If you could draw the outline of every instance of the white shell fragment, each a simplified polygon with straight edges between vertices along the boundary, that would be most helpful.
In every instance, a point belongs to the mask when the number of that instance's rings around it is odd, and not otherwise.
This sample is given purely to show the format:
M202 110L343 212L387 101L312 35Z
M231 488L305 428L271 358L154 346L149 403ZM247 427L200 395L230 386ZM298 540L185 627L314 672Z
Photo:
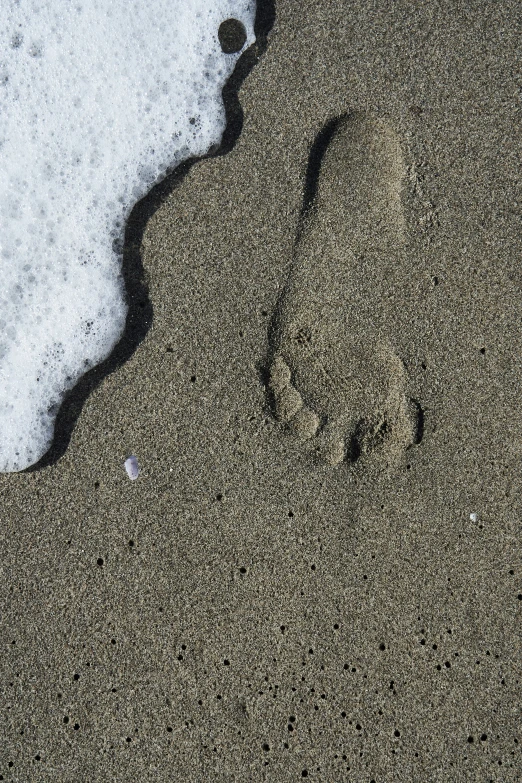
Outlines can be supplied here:
M135 456L131 455L125 461L124 466L128 476L132 480L137 479L139 474L139 467L137 459Z
M476 522L478 519L478 514L474 512L470 514L470 519L472 522Z

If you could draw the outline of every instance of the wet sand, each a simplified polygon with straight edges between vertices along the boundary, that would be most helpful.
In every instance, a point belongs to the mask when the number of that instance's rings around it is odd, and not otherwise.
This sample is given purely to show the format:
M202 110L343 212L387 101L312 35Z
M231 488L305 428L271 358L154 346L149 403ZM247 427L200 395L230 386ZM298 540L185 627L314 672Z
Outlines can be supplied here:
M516 3L400 4L279 2L267 49L240 89L243 131L230 153L196 163L148 220L140 252L154 318L131 358L88 395L63 457L38 471L0 476L1 549L0 778L7 781L282 781L518 781L522 776L520 715L522 572L520 549L522 325L521 139L520 28ZM396 139L400 152L400 241L383 222L386 239L365 251L363 226L354 218L347 235L342 201L334 204L335 183L347 176L355 194L371 178L370 201L389 186L384 164L371 177L335 156L324 131L342 117L370 117ZM303 404L318 415L319 429L302 434L275 398L273 361L282 354ZM413 415L411 437L403 437L383 401L390 387ZM289 347L296 312L306 320L302 342L325 359L307 366ZM331 460L319 441L331 415L343 420L341 459ZM369 436L346 420L358 377L361 389L359 421L383 420ZM131 483L122 464L130 453L137 455L142 474ZM356 378L347 367L347 345L357 346ZM303 224L313 215L313 237L303 251ZM335 303L335 313L320 311L320 303Z

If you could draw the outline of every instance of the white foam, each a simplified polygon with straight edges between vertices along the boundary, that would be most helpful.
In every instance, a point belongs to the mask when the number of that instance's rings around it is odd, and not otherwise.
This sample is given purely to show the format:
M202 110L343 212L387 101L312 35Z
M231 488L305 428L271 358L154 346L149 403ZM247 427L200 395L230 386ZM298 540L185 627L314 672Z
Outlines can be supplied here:
M220 23L231 16L242 21L247 31L246 49L253 41L254 0L82 0L71 2L60 0L3 0L0 25L0 472L20 470L38 461L51 445L55 418L65 391L89 368L105 359L121 336L127 311L121 273L121 258L113 242L121 244L125 221L135 203L172 167L188 157L200 155L220 141L225 122L221 91L240 54L223 54L217 36Z

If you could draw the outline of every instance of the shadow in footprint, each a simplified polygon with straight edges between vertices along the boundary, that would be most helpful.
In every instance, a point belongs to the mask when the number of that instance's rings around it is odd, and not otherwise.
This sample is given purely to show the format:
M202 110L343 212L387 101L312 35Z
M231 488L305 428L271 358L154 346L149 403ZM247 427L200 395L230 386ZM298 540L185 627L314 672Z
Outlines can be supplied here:
M297 244L314 205L323 157L341 121L349 115L344 114L331 120L320 130L313 143L309 155L305 179L302 205L299 218L296 239ZM283 297L280 297L270 320L268 330L268 339L269 349L266 366L260 370L261 380L268 390L270 407L274 409L274 398L269 386L270 370L274 356L277 334L280 327L279 314Z
M311 147L305 178L303 201L301 212L300 228L302 227L303 219L309 212L316 198L321 167L324 156L339 126L348 116L348 114L344 114L329 121L318 134ZM300 229L297 235L299 239Z
M256 40L250 48L241 55L232 74L225 85L222 92L226 116L226 125L220 145L209 151L206 155L188 159L171 172L140 201L133 208L126 225L122 255L122 272L125 285L128 311L124 333L108 358L86 373L64 397L56 421L52 445L42 458L23 472L34 472L57 462L67 449L77 420L89 395L97 388L104 378L122 366L133 354L148 332L153 320L153 308L145 281L140 249L144 232L148 221L165 200L182 182L194 164L201 160L224 155L232 150L241 133L243 125L243 114L238 95L241 85L266 50L268 43L268 35L275 21L275 8L273 0L257 0L256 16L254 26ZM233 38L230 29L226 32L225 45L229 46ZM238 36L237 29L232 34Z

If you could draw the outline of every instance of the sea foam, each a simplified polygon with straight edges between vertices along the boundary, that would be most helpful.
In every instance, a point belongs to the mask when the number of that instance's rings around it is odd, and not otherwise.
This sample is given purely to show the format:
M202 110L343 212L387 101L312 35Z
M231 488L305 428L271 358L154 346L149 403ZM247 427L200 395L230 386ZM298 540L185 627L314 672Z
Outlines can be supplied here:
M3 0L0 25L0 472L21 470L40 460L52 442L55 418L64 395L86 371L107 357L123 332L127 310L121 271L121 250L125 221L134 205L169 170L188 157L201 155L220 141L226 122L221 90L241 53L223 54L218 39L219 25L231 17L242 21L247 33L245 48L254 42L255 0L79 0L73 1Z

